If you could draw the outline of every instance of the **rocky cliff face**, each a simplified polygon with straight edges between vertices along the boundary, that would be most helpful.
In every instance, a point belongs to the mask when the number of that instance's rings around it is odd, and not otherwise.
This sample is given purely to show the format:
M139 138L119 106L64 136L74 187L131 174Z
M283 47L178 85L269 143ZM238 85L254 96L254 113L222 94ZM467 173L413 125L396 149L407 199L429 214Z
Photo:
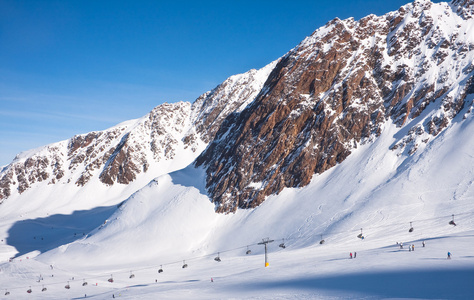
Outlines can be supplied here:
M411 119L409 132L392 146L392 150L412 154L423 143L427 143L438 134L467 106L472 106L473 80L474 36L471 30L473 1L434 4L428 1L417 1L381 17L371 15L358 21L336 19L316 31L281 59L272 72L256 100L240 113L231 115L226 119L212 142L195 163L207 169L207 188L219 212L229 212L258 205L269 195L280 192L284 187L300 187L308 184L315 173L321 173L344 160L358 144L372 141L378 137L385 123L389 121L404 127Z
M426 0L418 0L384 16L370 15L358 21L335 19L316 31L280 59L261 69L230 77L215 89L202 95L192 104L184 102L160 105L143 118L121 124L108 130L76 136L69 140L47 146L35 152L19 156L0 173L0 201L29 189L39 188L43 184L73 184L80 188L95 179L105 185L129 184L142 176L157 176L186 166L196 159L195 164L206 168L208 193L218 212L232 212L239 208L256 207L269 195L279 192L286 187L300 187L308 184L314 174L323 172L344 160L358 145L375 141L388 121L403 129L390 149L400 155L410 155L428 143L462 113L470 113L474 96L474 36L472 32L474 0L456 0L450 3L434 4Z

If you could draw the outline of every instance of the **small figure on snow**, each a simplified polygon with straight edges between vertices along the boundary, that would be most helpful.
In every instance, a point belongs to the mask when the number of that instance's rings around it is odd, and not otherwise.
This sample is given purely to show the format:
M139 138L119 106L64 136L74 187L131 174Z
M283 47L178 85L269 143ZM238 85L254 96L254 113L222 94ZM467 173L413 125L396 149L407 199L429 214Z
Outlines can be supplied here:
M422 247L425 247L426 244L425 241L422 241Z
M213 278L211 278L211 282L213 282Z
M350 254L350 259L354 258L353 257L352 251Z
M355 251L354 254L354 258L356 258L357 253Z
M447 254L447 259L451 259L451 254L449 251Z
M413 243L412 245L411 248L412 246L412 251L415 251L415 245Z
M400 242L399 246L400 244L400 249L403 249L403 242Z

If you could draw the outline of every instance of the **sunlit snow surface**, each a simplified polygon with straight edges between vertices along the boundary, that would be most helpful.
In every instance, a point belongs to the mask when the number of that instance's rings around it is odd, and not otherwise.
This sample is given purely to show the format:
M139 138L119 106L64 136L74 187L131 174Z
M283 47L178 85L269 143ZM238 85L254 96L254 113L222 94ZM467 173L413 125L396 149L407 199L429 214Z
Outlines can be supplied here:
M469 112L472 98L466 98L466 106L438 136L433 137L410 156L405 152L388 150L407 134L413 124L399 128L387 122L380 137L373 142L358 146L346 160L323 174L315 175L311 183L303 188L285 189L278 195L271 196L258 208L225 215L214 213L215 206L206 195L204 170L190 167L171 173L164 165L156 165L153 174L165 174L151 181L140 179L130 185L107 187L94 180L82 188L65 184L61 186L43 184L40 189L25 191L22 197L13 196L0 204L0 299L81 299L85 297L93 299L278 299L371 299L394 298L441 299L474 299L474 130L473 113ZM264 266L264 246L257 244L265 238L274 239L268 246L269 267ZM231 77L228 84L250 75L260 77L259 85L269 70ZM195 159L182 152L180 163L184 164ZM458 39L472 39L472 35L462 34ZM440 74L425 73L426 78L436 77ZM239 93L253 93L260 89L255 88ZM415 251L408 251L408 245L415 245ZM350 252L357 253L357 258L350 259ZM253 187L258 189L262 183L256 182ZM452 259L447 259L447 252L452 252ZM457 226L447 224L453 219ZM221 262L213 260L218 255ZM362 233L364 239L356 237Z
M379 140L360 147L344 162L321 175L315 175L310 186L298 189L288 189L270 198L257 208L226 215L214 214L214 207L205 194L204 170L191 167L157 178L119 205L100 206L70 214L51 213L39 218L37 210L31 212L24 203L5 202L1 212L3 241L1 247L2 262L0 276L1 296L8 290L11 299L72 299L84 297L99 299L118 297L129 299L288 299L322 298L337 299L362 298L370 299L387 298L469 299L474 297L474 138L474 123L472 114L462 121L457 120L421 152L411 156L398 156L389 149L399 129L391 125L386 126ZM269 267L264 268L264 247L256 244L266 237L276 240L268 245ZM67 194L66 189L62 195L50 196L50 203L59 203ZM31 198L31 207L45 206ZM349 252L358 252L355 259L349 259ZM415 252L407 251L410 244L415 244ZM449 225L453 214L457 226ZM404 242L404 249L400 249L396 242ZM219 251L221 262L213 260ZM447 251L452 252L452 260L447 259ZM6 262L10 256L16 256L12 262ZM365 239L356 237L362 231ZM32 294L26 293L31 285ZM157 273L161 266L165 272ZM107 281L112 275L114 283ZM409 233L410 224L415 230ZM245 255L248 248L253 253ZM285 242L285 249L278 246ZM181 268L184 262L189 268ZM14 213L22 217L13 218Z

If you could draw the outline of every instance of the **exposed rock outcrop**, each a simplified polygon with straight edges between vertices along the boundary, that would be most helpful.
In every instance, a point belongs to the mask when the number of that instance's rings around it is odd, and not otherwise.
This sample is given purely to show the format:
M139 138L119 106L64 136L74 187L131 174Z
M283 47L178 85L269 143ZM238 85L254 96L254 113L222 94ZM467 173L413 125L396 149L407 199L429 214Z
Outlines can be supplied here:
M429 1L416 1L392 13L379 17L371 15L358 21L336 19L319 29L281 59L270 75L257 99L240 113L229 116L206 151L197 159L196 164L207 168L207 188L219 212L229 212L259 205L268 195L279 193L284 187L300 187L308 184L315 173L321 173L343 161L357 145L377 138L387 120L404 127L408 120L420 119L392 149L413 154L421 142L425 143L441 132L464 107L466 95L470 92L473 73L473 41L468 25L470 2L455 1L450 5L444 3L434 4ZM429 105L435 103L427 117L419 118Z

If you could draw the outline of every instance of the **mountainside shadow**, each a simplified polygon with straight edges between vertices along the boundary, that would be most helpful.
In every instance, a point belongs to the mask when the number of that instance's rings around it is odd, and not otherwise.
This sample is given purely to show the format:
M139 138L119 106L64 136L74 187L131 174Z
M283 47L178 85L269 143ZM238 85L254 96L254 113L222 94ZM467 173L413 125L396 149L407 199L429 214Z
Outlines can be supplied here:
M352 294L356 299L358 295L372 295L376 298L410 298L433 299L474 299L474 269L470 268L464 268L460 269L431 269L409 270L400 271L394 270L375 272L323 276L304 277L296 279L254 282L244 287L249 290L253 289L258 290L266 289L270 292L280 289L293 289L301 291L315 292L323 290L327 290ZM243 288L240 286L235 289Z
M8 231L8 236L6 239L6 244L15 247L18 252L14 257L17 257L33 251L45 252L52 249L79 239L85 238L90 231L104 223L116 210L118 205L106 207L99 207L89 210L74 211L71 215L57 214L42 218L23 220L16 222Z

